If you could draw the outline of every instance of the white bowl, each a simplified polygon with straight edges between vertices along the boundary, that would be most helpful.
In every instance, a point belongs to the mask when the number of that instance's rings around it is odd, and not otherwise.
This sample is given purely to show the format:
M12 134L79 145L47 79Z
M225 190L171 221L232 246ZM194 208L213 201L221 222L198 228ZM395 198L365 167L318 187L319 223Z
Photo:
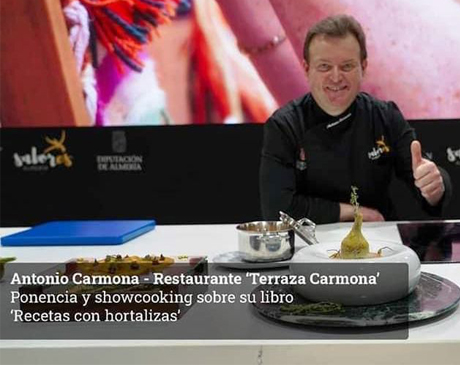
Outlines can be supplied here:
M306 247L297 252L291 260L290 270L292 275L305 277L307 284L292 285L295 291L307 299L314 302L326 301L348 305L374 305L393 301L403 298L412 292L419 282L421 271L420 260L414 251L401 243L375 240L368 240L371 253L383 248L381 257L362 259L333 259L329 257L340 248L340 241L323 242L319 244ZM371 280L366 283L361 281L361 285L356 285L355 278L371 278L374 275L375 285ZM401 273L405 273L403 265L386 265L396 263L407 264L407 282L400 277ZM333 280L347 275L352 282L345 284ZM319 279L329 280L334 283L318 284Z

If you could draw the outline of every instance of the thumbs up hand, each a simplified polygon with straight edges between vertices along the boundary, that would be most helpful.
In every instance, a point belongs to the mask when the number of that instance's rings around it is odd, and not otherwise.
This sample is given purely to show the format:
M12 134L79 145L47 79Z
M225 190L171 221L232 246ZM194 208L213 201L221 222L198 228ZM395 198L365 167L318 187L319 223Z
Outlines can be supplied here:
M422 157L422 151L420 141L414 140L411 144L412 168L416 187L420 190L421 194L431 206L437 205L443 196L445 189L442 176L436 164Z

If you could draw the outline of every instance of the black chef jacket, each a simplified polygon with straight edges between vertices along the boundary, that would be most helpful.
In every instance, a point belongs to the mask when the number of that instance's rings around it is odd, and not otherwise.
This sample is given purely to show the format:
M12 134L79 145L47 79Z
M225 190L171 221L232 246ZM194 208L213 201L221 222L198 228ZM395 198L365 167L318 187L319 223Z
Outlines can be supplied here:
M427 212L432 215L439 215L450 197L452 188L448 174L440 168L446 190L443 199L437 207L431 207L422 196L414 184L410 146L415 137L414 131L404 118L395 103L380 101L365 93L360 93L350 107L340 115L333 117L323 111L309 94L293 101L276 111L267 121L264 130L264 141L260 171L260 185L262 212L265 220L278 220L280 209L296 218L307 217L317 223L339 222L340 211L339 202L350 203L351 185L358 186L359 205L376 209L388 220L396 220L393 205L389 198L388 189L393 172L408 185Z

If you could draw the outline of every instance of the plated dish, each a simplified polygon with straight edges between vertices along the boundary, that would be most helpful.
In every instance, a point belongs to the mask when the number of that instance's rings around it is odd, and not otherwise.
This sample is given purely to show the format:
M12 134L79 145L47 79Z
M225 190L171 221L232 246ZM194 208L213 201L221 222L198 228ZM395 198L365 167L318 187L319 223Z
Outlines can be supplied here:
M341 242L323 242L311 245L294 257L290 266L291 274L311 279L292 286L295 291L306 299L316 302L328 301L345 305L373 305L395 301L405 297L411 293L419 282L421 269L420 261L416 253L410 248L399 243L384 241L368 241L362 233L363 216L359 208L357 190L353 185L350 202L354 208L354 222L350 231ZM317 277L321 278L321 282L312 279Z
M307 279L307 284L294 286L295 291L309 300L318 302L325 301L330 301L348 305L369 305L383 303L397 300L406 296L414 290L420 279L421 267L418 257L413 250L399 243L395 242L373 240L369 242L370 251L377 252L380 248L384 247L380 256L366 259L334 259L330 257L331 252L335 252L340 245L339 241L324 242L317 245L309 246L295 255L291 261L290 270L292 275L310 278L312 274L319 277L328 276L354 278L371 278L377 274L381 276L376 279L377 285L314 285ZM406 278L400 277L405 274Z

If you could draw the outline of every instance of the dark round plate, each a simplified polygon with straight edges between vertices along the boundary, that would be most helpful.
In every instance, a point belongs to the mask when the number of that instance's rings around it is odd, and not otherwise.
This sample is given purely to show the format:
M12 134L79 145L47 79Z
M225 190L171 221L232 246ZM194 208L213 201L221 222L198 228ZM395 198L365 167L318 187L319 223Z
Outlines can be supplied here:
M293 305L304 304L304 305L313 304L299 295L288 285L260 285L253 292L256 296L257 302L253 304L259 313L274 320L298 324L329 327L360 327L389 325L423 320L439 316L452 310L460 303L460 289L455 283L434 274L422 272L420 281L415 290L407 297L397 301L371 306L343 306L326 303L318 306L310 305L304 312L295 314L284 310L290 304L273 304L261 303L260 291L273 292L280 294L292 294L294 298ZM294 307L289 307L290 311Z

